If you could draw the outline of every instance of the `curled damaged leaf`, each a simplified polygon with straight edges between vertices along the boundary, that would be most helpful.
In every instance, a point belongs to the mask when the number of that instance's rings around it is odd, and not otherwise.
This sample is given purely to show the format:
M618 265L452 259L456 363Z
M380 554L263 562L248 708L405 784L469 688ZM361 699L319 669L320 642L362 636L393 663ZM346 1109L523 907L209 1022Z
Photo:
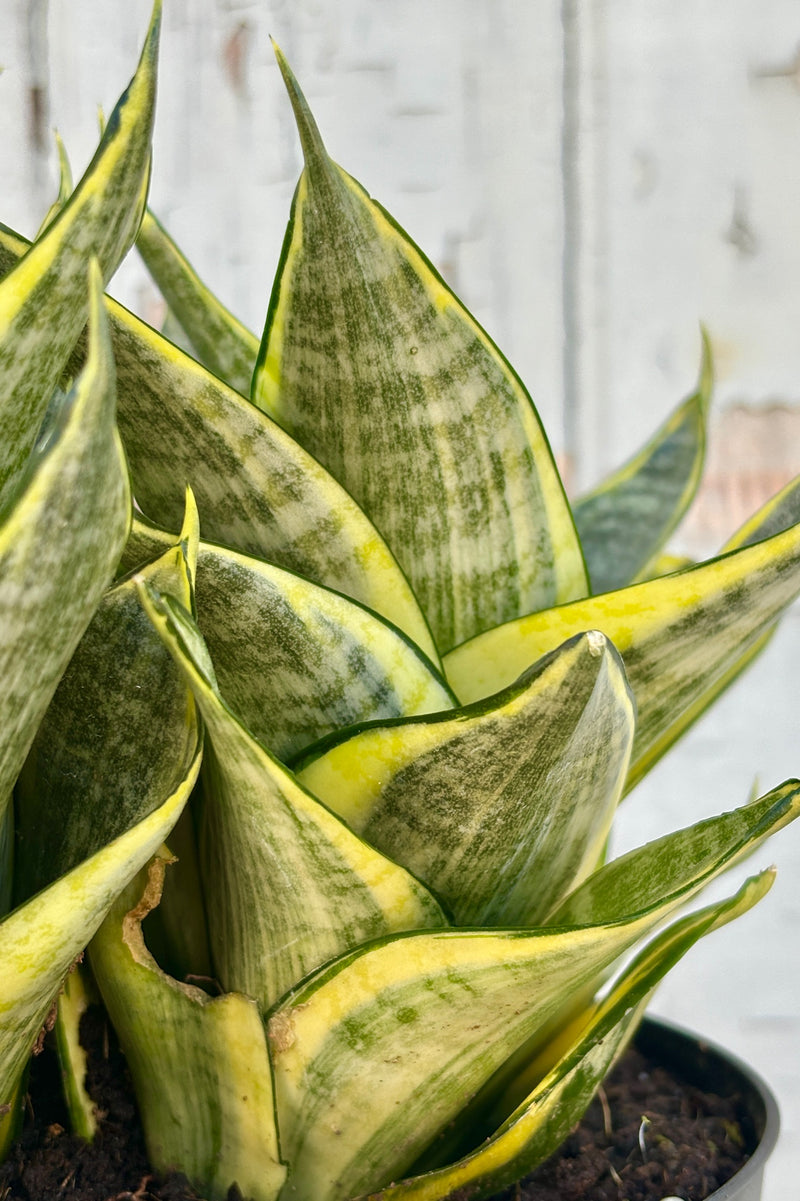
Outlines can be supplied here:
M211 1201L225 1201L231 1182L235 1181L243 1195L256 1201L275 1201L286 1173L280 1162L270 1067L265 1034L257 1006L253 999L233 993L213 998L195 986L177 982L161 970L146 947L140 923L159 904L167 858L161 852L119 898L89 947L92 968L133 1076L144 1127L149 1158L156 1170L167 1171L179 1162L183 1171Z

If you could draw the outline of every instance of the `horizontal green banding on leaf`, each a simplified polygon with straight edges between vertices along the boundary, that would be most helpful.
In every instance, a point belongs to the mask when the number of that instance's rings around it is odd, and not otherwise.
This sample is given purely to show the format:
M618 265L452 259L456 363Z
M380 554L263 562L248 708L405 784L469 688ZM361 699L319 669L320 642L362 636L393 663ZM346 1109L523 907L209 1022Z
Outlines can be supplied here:
M441 650L509 618L585 594L587 585L580 547L551 452L532 402L508 363L407 236L352 178L328 158L296 82L279 56L303 140L306 166L296 194L254 380L254 399L330 469L370 515L405 568Z
M102 281L97 270L92 272L89 352L86 366L69 395L61 397L20 481L15 502L0 522L0 675L3 681L0 710L0 805L3 809L55 688L111 577L126 537L130 518L130 500L124 456L114 421L114 370L102 299Z
M235 993L212 998L193 985L182 985L162 972L145 945L140 922L158 901L165 861L157 858L151 865L148 881L139 876L118 900L90 945L91 964L132 1074L150 1161L157 1171L180 1170L211 1201L225 1201L232 1183L251 1201L274 1201L286 1173L279 1160L270 1065L264 1030L255 1001Z
M137 237L137 248L174 316L182 328L201 362L238 392L248 396L260 340L229 312L203 283L180 250L149 209L144 215Z
M633 458L590 493L575 502L573 512L586 559L593 593L601 593L620 588L648 574L648 568L678 524L695 494L701 477L705 455L706 421L713 380L710 346L705 333L703 339L703 362L697 391L678 407L650 440Z
M300 786L293 775L253 738L224 704L209 673L200 636L188 615L171 601L142 591L143 600L155 625L190 684L207 729L199 839L214 970L225 988L254 996L265 1010L314 968L364 941L393 931L446 925L438 904L417 880L352 834L343 823Z
M456 701L440 674L414 644L396 628L348 598L273 565L202 541L198 553L197 590L198 624L208 646L224 699L255 737L283 761L334 730L369 720L450 709ZM137 518L123 558L126 570L150 558L172 537Z
M670 732L693 707L741 659L741 650L767 630L800 592L800 523L768 539L678 573L511 622L466 643L449 654L444 664L450 683L464 702L490 694L512 681L524 667L575 633L591 627L601 630L620 651L637 704L638 714L631 773L641 775L670 740Z
M10 1102L38 1033L70 967L95 932L116 897L168 835L186 803L199 771L200 753L199 747L185 778L158 810L15 911L0 924L0 1105Z
M19 779L16 792L17 836L15 887L18 902L47 885L162 804L186 769L198 739L196 708L182 676L142 608L135 582L126 580L107 591L72 658L43 719ZM142 575L156 586L178 597L188 609L192 603L191 569L183 539L144 569ZM196 514L192 514L184 537L193 543L188 555L193 562L196 552Z
M155 92L155 76L160 18L160 2L156 6L136 74L112 113L100 146L74 193L52 223L0 283L0 505L6 504L21 475L53 390L87 317L86 278L90 257L98 258L104 279L108 280L134 239L141 213L141 194L148 175Z
M316 758L312 747L299 779L373 845L419 877L444 901L458 925L532 926L542 920L562 895L597 865L626 776L634 728L634 708L619 657L602 635L591 633L572 640L524 674L511 688L486 701L447 714L373 727L341 739Z

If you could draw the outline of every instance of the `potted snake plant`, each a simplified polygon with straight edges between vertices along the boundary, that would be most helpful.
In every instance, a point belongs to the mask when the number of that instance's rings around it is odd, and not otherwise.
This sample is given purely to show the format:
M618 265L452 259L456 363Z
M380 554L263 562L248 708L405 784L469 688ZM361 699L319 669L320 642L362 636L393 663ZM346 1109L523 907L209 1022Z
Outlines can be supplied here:
M65 165L59 198L33 242L0 227L0 637L2 641L2 922L0 926L0 1151L6 1154L21 1124L29 1058L54 1025L73 1127L90 1141L97 1127L78 1024L91 996L101 997L128 1060L153 1167L181 1169L207 1199L224 1198L232 1184L253 1201L389 1201L488 1197L522 1177L559 1147L638 1028L657 983L697 940L747 911L771 889L774 870L758 871L729 896L676 916L704 887L798 815L800 784L790 780L737 808L608 861L605 850L617 804L766 644L778 618L800 592L800 485L789 484L709 560L666 575L662 552L700 480L712 370L706 343L697 387L629 465L570 506L534 405L513 368L394 219L329 157L296 79L277 50L305 157L261 339L248 332L208 291L146 206L160 14L157 1L137 71L109 118L94 158L74 190ZM135 240L193 351L187 353L103 294L106 283Z

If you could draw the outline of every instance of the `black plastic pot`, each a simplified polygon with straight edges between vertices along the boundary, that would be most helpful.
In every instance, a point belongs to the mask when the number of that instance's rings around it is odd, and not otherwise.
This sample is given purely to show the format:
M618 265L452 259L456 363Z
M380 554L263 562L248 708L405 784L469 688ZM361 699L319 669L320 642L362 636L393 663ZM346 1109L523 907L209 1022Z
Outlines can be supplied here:
M746 1112L743 1123L746 1138L750 1141L752 1152L746 1164L722 1186L709 1195L706 1201L761 1201L764 1166L775 1146L779 1131L779 1114L776 1100L765 1082L747 1065L726 1051L703 1038L661 1019L647 1018L642 1024L635 1041L640 1050L666 1067L673 1069L691 1083L724 1096L739 1094Z

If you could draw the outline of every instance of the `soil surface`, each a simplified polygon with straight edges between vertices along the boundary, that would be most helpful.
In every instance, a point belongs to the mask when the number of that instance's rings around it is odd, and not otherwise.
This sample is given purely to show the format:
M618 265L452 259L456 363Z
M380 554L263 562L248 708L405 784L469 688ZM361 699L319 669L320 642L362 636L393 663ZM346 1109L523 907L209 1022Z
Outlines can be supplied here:
M526 1180L497 1196L497 1201L656 1201L673 1196L689 1201L702 1201L744 1164L749 1149L743 1136L737 1099L706 1094L645 1059L638 1051L631 1051L605 1083L604 1091L558 1153ZM84 1017L80 1035L89 1052L88 1090L102 1114L98 1136L90 1146L67 1132L68 1121L61 1098L56 1054L48 1045L32 1063L23 1133L0 1169L0 1201L197 1201L200 1196L181 1175L158 1176L149 1169L129 1076L102 1009L93 1009ZM241 1201L235 1187L228 1195L228 1201Z

